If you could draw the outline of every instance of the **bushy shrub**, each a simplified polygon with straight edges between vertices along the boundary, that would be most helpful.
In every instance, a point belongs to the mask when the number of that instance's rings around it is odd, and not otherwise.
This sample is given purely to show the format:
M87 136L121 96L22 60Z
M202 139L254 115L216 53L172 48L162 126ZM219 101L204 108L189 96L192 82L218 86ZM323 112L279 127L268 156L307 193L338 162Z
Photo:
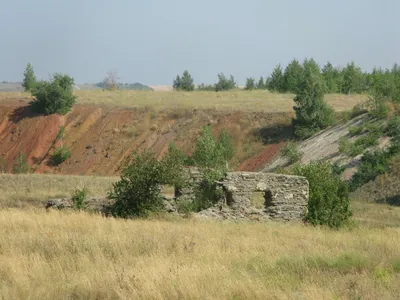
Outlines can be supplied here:
M251 77L252 78L247 78L246 80L246 84L244 89L247 90L252 90L256 89L257 86L256 85L255 79Z
M3 156L1 157L0 158L0 173L6 173L8 168L7 162Z
M309 193L308 210L306 218L308 222L314 225L326 225L332 228L338 228L346 224L352 214L349 207L348 187L346 183L340 179L340 176L334 173L330 164L322 162L318 162L305 165L299 165L294 168L294 174L306 177L309 183Z
M298 145L294 142L290 141L286 143L286 144L282 150L281 153L283 157L287 158L290 164L292 164L298 162L302 157L303 153L299 150Z
M73 95L73 91L74 79L67 75L55 74L51 82L44 81L38 82L32 92L32 94L35 98L35 100L31 102L32 109L36 112L46 114L46 115L55 113L62 114L62 115L68 113L71 109L77 98Z
M12 168L13 172L14 173L18 174L22 174L29 173L30 168L28 163L27 161L27 157L21 152L20 151L15 162Z
M109 199L115 200L112 210L113 215L126 218L131 217L141 217L148 216L150 213L159 211L163 205L160 189L160 185L164 183L165 177L162 164L156 158L154 153L145 151L134 156L134 162L123 169L121 175L121 179L117 182L113 184L113 189L108 194Z
M364 130L364 126L353 126L349 128L349 132L350 136L353 136L358 135Z
M361 146L351 142L346 138L341 138L339 141L339 152L349 156L350 157L354 157L360 154L364 151L364 148Z
M81 210L86 204L86 202L88 194L88 190L85 188L81 189L79 189L75 190L72 196L72 199L75 209Z
M230 75L229 80L223 73L219 73L221 74L218 74L218 81L215 85L215 89L217 92L220 91L225 91L233 89L237 87L233 75Z
M203 84L198 85L197 90L202 91L215 91L216 89L215 84L208 84L210 85L206 84L202 83Z
M373 180L379 175L385 173L389 170L390 162L390 155L387 151L381 150L375 150L377 151L363 153L364 154L361 160L361 163L357 171L353 176L351 180L350 189L353 191L372 180Z
M387 125L386 132L390 137L400 136L400 116L397 115L390 119Z
M51 160L53 164L53 165L57 166L61 164L65 161L71 157L71 151L67 146L63 146L61 147L56 149L52 155L51 156Z

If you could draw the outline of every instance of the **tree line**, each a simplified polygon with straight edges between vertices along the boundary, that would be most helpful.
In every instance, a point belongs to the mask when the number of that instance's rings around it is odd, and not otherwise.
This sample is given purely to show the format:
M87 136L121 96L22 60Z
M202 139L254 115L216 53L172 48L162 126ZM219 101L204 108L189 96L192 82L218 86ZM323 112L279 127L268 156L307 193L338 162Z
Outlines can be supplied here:
M280 63L276 66L268 77L261 77L257 80L253 77L247 78L244 90L264 89L273 92L297 94L301 88L302 83L307 69L312 69L315 76L323 78L322 87L325 93L340 93L347 94L368 92L372 89L379 89L384 93L391 96L392 98L400 100L400 67L396 64L390 69L374 68L371 73L365 72L353 62L349 63L343 68L334 67L329 61L321 68L312 57L311 59L305 59L301 64L297 59L293 59L284 69ZM233 75L227 77L222 73L218 74L218 81L214 84L209 85L201 84L196 87L193 78L186 69L181 76L178 74L173 83L174 90L183 91L205 90L208 91L220 91L238 88Z

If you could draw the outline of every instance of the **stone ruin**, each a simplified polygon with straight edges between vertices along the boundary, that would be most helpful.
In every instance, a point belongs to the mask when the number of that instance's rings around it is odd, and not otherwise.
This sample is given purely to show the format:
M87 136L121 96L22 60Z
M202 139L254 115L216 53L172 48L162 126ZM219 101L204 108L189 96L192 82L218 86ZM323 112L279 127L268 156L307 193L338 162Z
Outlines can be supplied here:
M222 190L224 196L212 207L196 214L195 217L239 220L247 220L262 221L269 220L298 221L303 220L306 213L309 194L309 185L306 177L270 173L250 172L228 172L224 178L217 182L218 188ZM202 176L198 169L194 168L186 168L187 179L187 183L185 187L180 189L175 189L175 196L165 197L164 203L166 212L178 214L178 206L180 201L195 201L195 189L203 180ZM111 201L103 197L97 198L92 196L87 203L86 209L90 211L96 211L109 216L109 209L112 205ZM73 208L72 199L66 198L64 199L53 199L48 201L46 207L47 209L51 207L61 209Z
M224 178L216 183L223 191L224 197L213 207L199 213L200 216L209 217L214 217L222 219L242 219L261 220L269 219L290 221L291 220L303 220L307 210L307 206L309 194L309 185L306 177L270 173L250 172L228 172ZM201 173L195 168L187 168L188 183L186 187L177 191L175 195L175 201L192 201L195 197L194 192L195 188L202 180Z

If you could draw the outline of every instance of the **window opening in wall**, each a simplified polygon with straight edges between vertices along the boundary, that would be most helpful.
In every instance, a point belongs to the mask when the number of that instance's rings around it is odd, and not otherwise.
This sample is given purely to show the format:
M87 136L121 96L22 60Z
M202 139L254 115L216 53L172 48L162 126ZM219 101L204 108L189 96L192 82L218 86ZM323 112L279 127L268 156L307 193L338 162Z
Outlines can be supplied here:
M272 206L272 192L269 190L265 190L267 191L254 191L252 194L251 202L251 206L255 208L260 209L266 208Z
M264 194L265 204L265 208L267 208L271 206L272 206L272 192L270 190L266 190Z
M265 200L264 196L265 192L263 191L255 191L253 192L252 193L251 202L251 206L258 209L261 209L265 207Z
M231 191L227 191L226 194L226 203L228 206L232 206L233 204L233 195Z

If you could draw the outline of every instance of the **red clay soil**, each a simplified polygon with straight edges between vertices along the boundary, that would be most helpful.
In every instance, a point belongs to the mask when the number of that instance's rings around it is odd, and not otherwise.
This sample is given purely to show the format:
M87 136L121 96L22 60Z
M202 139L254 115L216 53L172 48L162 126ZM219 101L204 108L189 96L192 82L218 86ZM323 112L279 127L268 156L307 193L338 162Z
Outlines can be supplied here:
M282 142L265 146L264 150L241 163L238 169L240 171L261 171L264 165L276 157L279 153L285 144L282 140Z
M195 141L199 134L202 126L211 124L216 134L224 127L234 138L237 151L235 158L239 170L257 171L277 154L282 147L282 143L268 145L264 145L257 135L257 129L284 122L290 119L290 114L280 114L274 115L266 113L228 112L209 110L178 109L172 110L157 111L147 108L126 109L76 105L72 111L65 116L53 115L47 116L35 115L26 103L15 100L0 103L0 159L4 157L10 172L19 152L24 153L28 158L28 162L33 172L41 173L46 172L52 173L73 174L114 175L119 174L122 163L132 152L145 149L151 149L161 158L167 151L169 143L173 141L188 153L192 151ZM72 157L58 167L50 165L50 154L61 145L67 146L72 152ZM64 139L56 141L61 126L65 126Z

